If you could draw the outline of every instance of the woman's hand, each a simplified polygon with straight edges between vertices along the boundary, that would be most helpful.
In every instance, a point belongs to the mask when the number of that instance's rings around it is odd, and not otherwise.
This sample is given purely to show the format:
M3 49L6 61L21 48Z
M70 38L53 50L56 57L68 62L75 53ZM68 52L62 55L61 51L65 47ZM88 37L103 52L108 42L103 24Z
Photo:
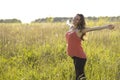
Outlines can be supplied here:
M114 25L110 24L109 26L108 24L108 29L112 30L113 28L114 30Z

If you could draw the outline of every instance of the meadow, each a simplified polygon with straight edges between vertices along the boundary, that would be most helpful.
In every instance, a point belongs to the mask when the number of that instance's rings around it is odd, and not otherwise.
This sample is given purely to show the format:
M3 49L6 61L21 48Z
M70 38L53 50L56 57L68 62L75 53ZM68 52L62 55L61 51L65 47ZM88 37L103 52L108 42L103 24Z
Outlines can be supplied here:
M16 24L8 23L10 24L1 23L0 26L0 80L75 80L75 75L73 62L71 58L66 54L66 47L65 34L68 29L68 26L64 23L41 23L21 24ZM110 22L102 20L96 22L92 21L87 21L87 26L91 27L94 26L99 26L111 23L115 25L115 29L114 30L110 30L106 29L104 30L91 32L87 33L85 37L85 41L82 41L82 44L87 56L87 61L85 69L86 77L87 75L87 80L120 80L120 22Z

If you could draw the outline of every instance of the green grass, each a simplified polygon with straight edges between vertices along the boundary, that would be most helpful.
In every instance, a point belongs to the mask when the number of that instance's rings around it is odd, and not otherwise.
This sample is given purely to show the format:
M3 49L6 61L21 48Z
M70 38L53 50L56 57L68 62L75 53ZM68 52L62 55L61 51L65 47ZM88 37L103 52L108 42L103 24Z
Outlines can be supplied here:
M39 24L0 24L0 80L75 80L75 75L73 62L71 58L66 54L66 47L65 34L68 29L68 28L65 23L41 23ZM86 51L87 59L87 63L85 69L86 75L88 80L120 80L120 47L120 23L116 22L117 23L111 23L116 25L116 28L113 30L106 30L91 32L86 35L87 39L83 42L82 42L85 53ZM88 26L95 26L93 25L94 23L96 27L102 24L104 25L106 23L101 23L105 21L96 23L92 22L88 22Z

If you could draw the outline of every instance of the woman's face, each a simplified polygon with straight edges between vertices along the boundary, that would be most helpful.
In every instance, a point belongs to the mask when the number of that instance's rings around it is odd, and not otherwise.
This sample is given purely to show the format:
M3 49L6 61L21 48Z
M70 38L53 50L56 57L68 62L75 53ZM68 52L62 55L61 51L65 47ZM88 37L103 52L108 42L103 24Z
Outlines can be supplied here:
M81 16L77 15L73 18L73 24L76 28L80 22L80 17Z

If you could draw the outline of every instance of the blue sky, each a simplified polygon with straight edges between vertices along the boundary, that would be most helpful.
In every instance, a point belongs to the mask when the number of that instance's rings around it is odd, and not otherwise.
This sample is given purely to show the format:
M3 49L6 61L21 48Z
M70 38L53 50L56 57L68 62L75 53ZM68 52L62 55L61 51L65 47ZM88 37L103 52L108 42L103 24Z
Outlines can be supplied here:
M80 13L84 14L85 17L90 16L120 16L120 9L119 0L0 0L0 19L9 19L16 18L21 20L22 22L26 23L34 20L39 18L50 17L73 17L75 14Z

